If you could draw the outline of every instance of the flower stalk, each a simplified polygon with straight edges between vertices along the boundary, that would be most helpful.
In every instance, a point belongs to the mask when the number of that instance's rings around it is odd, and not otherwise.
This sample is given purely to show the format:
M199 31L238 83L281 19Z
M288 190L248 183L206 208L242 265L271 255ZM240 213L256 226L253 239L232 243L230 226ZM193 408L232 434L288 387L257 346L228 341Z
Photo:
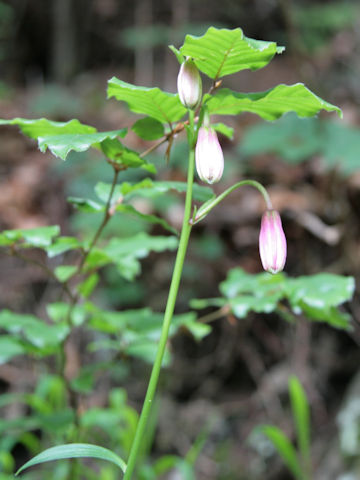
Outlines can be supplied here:
M194 138L194 113L190 109L189 114L189 157L185 206L183 221L177 253L165 311L161 334L158 347L141 413L132 445L124 476L124 480L131 480L138 454L151 410L157 386L164 354L169 333L170 326L173 315L180 282L189 239L192 226L190 222L192 207L192 196L194 173L195 157Z

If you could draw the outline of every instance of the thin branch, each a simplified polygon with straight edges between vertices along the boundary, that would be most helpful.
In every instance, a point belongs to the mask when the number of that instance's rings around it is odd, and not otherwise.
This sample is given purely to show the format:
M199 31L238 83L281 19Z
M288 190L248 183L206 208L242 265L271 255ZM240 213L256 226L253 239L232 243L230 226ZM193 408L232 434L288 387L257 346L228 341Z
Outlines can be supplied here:
M72 301L76 298L72 293L67 283L68 282L62 282L58 279L53 271L44 264L36 259L30 258L20 253L13 247L10 251L9 255L13 256L26 262L26 263L34 265L42 269L47 275L60 284L63 290L69 297Z

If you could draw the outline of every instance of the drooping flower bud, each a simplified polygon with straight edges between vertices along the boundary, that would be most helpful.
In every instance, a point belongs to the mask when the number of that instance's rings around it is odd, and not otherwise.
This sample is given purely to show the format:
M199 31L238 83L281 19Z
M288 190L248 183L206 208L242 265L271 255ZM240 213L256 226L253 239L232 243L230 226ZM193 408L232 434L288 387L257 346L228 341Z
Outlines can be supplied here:
M280 215L276 210L266 210L262 217L259 239L259 247L261 260L264 270L273 273L277 273L283 270L285 264L287 252L287 247L285 235L282 226Z
M200 75L198 70L194 62L190 59L186 59L181 65L177 80L177 87L179 95L181 101L184 106L190 109L196 109L199 104L201 100L202 92L202 83Z
M222 177L224 166L224 159L222 149L219 143L215 130L211 127L202 127L199 129L195 152L196 168L199 176L202 181L211 184L218 182Z

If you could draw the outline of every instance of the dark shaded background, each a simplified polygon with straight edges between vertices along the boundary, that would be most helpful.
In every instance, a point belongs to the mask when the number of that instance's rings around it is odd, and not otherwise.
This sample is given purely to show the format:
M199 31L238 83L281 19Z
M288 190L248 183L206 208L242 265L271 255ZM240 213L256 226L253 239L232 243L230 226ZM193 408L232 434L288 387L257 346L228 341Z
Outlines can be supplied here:
M105 131L130 125L127 109L113 101L105 102L106 81L113 75L135 84L160 87L175 92L178 65L167 44L181 45L185 33L202 34L209 25L244 28L245 35L286 45L286 51L263 70L229 77L225 85L244 91L266 90L279 83L305 82L318 95L343 108L345 125L359 126L360 81L360 10L358 2L263 0L182 0L137 0L133 3L116 0L0 0L0 118L45 116L59 121L76 117ZM336 418L351 384L356 391L360 355L359 302L357 292L351 305L345 307L354 317L354 330L347 334L323 325L311 325L303 318L293 326L274 316L252 315L242 322L226 317L213 322L214 332L199 345L183 334L173 341L174 364L162 375L162 407L153 455L168 451L184 454L208 419L214 418L209 437L197 465L199 479L290 479L277 458L257 441L252 446L247 437L257 423L274 423L293 435L286 391L290 373L298 374L308 394L312 409L314 476L316 480L340 479L341 472L355 472L348 480L359 478L359 454L349 458L340 453ZM246 160L237 152L246 128L258 121L252 114L228 121L236 128L234 142L221 138L228 166L218 191L244 177L252 177L267 184L277 209L281 210L289 245L287 273L295 276L325 271L358 277L360 257L359 240L360 171L344 177L337 166L330 168L316 155L297 165L286 164L277 155L265 154ZM107 180L110 172L91 156L65 165L37 151L35 144L20 136L15 129L5 128L0 131L0 225L4 230L60 223L63 234L92 230L97 221L74 214L66 202L66 195L89 193L97 180ZM216 296L228 269L239 265L251 273L260 272L257 239L262 206L255 193L246 190L235 194L195 230L177 309L186 312L190 298ZM99 298L113 308L131 308L147 305L162 311L171 270L172 255L153 256L144 261L142 278L134 285L112 278L111 272L104 278ZM55 292L41 271L1 255L0 260L1 306L19 311L42 313ZM131 404L141 406L149 368L137 363L138 380L127 382ZM184 180L184 161L181 147L173 152L171 174L158 155L161 179ZM6 392L18 388L17 371L6 365L0 367L0 379ZM176 225L181 215L181 208L175 201L162 213ZM116 223L106 233L123 235L140 225ZM130 136L131 147L142 150L147 145ZM314 231L304 219L308 217L321 221ZM336 235L328 239L325 226L331 226Z

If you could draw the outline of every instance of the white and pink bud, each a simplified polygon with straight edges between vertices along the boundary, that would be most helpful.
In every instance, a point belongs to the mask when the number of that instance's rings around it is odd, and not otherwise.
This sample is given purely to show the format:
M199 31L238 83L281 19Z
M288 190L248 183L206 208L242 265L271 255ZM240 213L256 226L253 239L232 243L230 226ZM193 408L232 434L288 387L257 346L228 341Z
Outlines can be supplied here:
M181 65L177 80L177 87L181 103L186 107L190 109L196 109L200 103L202 95L202 83L200 75L198 70L194 62L190 59L186 59Z
M195 150L195 156L197 173L202 181L211 184L218 182L222 177L224 166L224 156L215 131L212 127L200 127Z
M266 210L262 216L260 233L259 238L259 247L261 260L264 270L273 273L277 273L283 270L285 264L287 252L287 247L285 235L282 226L280 215L276 210Z

